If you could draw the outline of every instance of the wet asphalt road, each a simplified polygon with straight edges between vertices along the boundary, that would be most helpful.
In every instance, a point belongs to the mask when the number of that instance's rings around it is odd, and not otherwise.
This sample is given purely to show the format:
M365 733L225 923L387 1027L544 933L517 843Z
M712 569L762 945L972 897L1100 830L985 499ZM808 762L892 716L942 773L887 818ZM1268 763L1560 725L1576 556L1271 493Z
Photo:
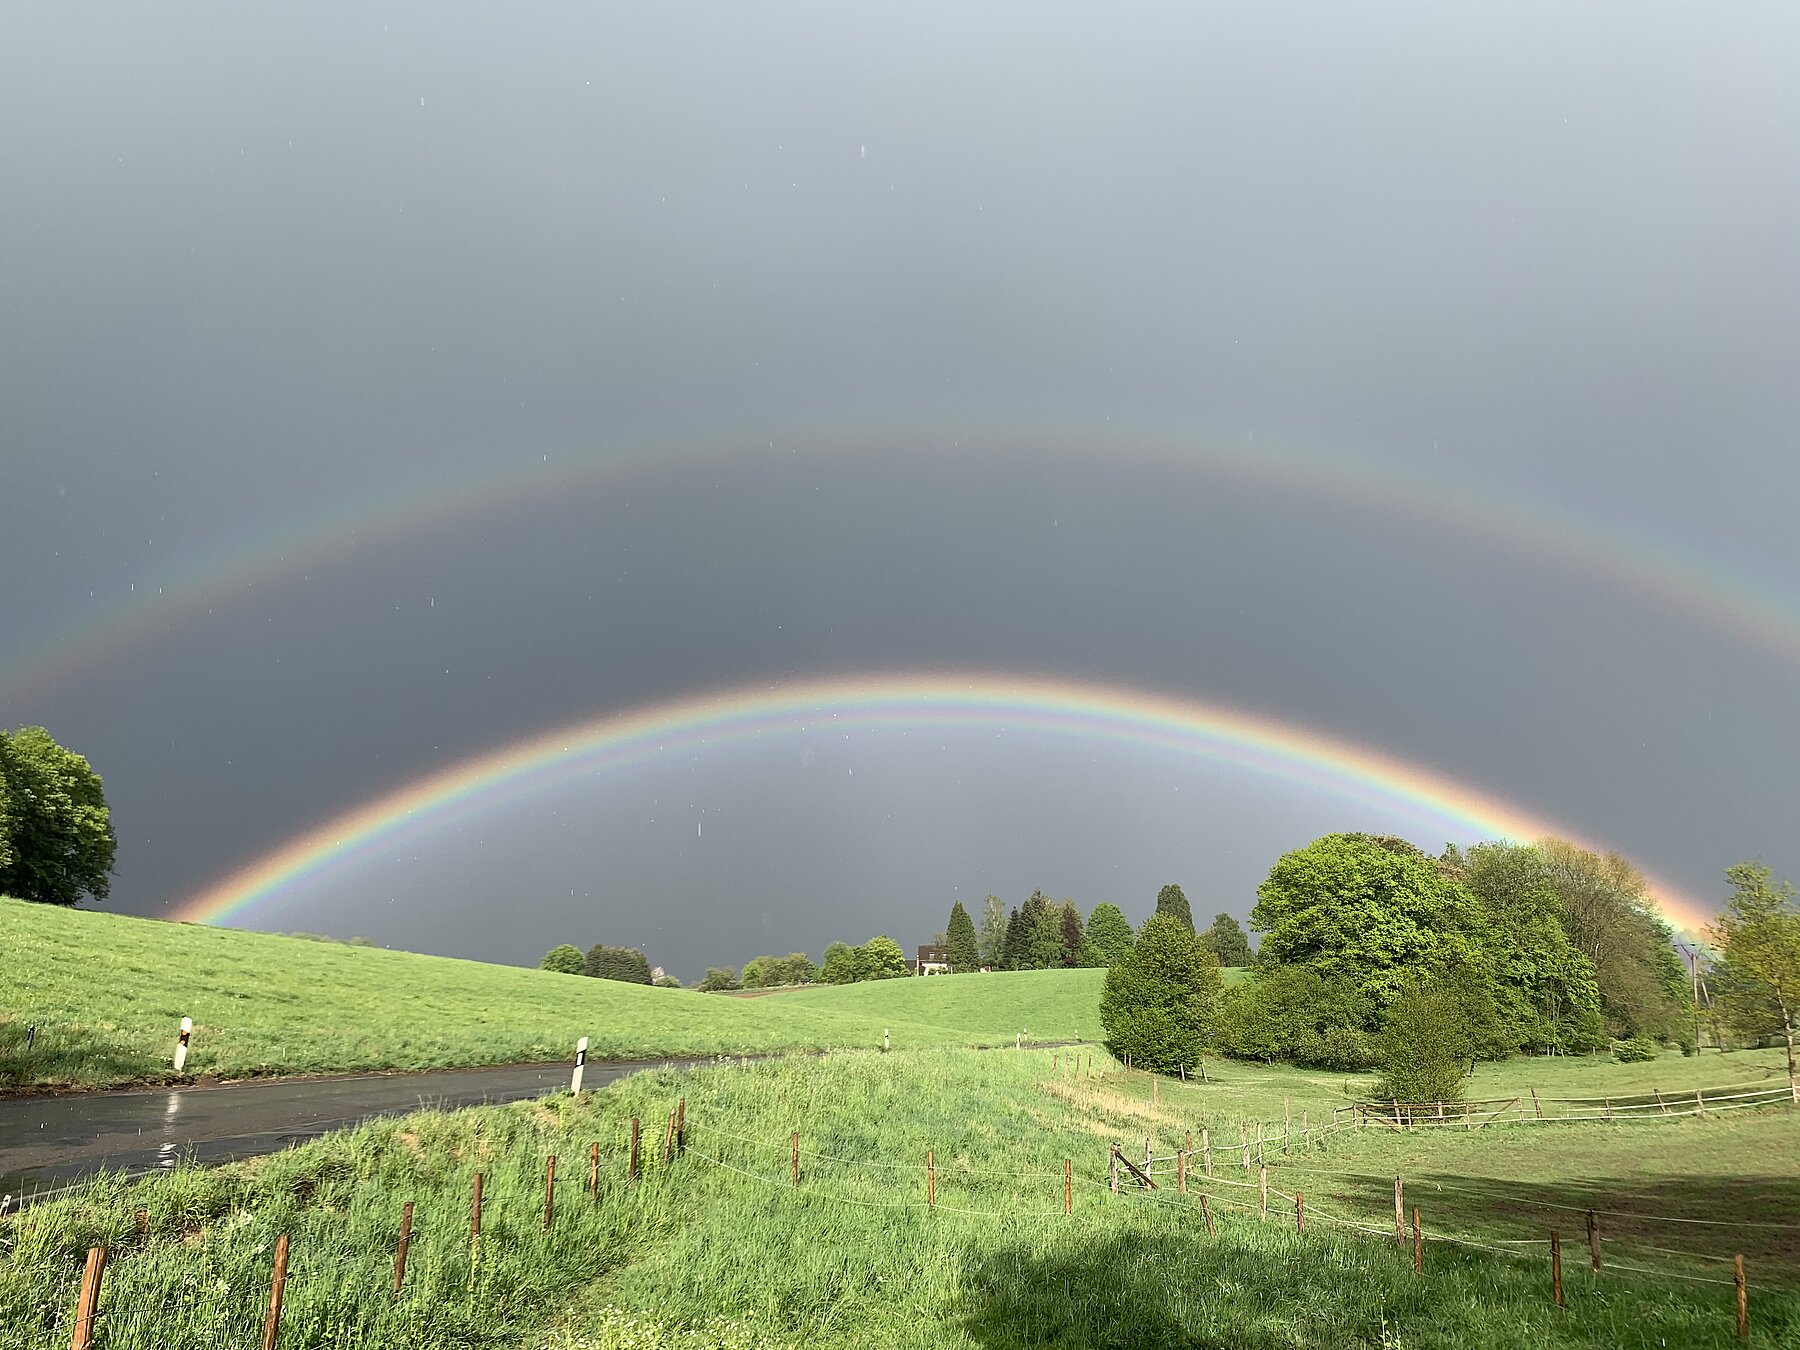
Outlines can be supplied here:
M375 1117L430 1107L457 1107L533 1098L569 1088L571 1065L557 1064L237 1084L0 1100L0 1204L10 1195L15 1206L102 1169L144 1174L170 1168L183 1159L214 1163L278 1151L290 1144ZM684 1061L588 1063L583 1088L594 1088L640 1070Z

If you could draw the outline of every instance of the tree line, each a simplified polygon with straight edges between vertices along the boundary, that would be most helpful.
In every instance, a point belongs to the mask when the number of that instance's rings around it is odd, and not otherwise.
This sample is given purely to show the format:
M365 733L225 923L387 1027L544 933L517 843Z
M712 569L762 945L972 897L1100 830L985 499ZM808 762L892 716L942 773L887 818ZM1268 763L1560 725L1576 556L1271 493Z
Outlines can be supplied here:
M954 903L942 939L952 974L989 970L1019 970L1061 968L1107 968L1119 963L1131 951L1137 936L1120 907L1110 902L1098 903L1084 920L1072 898L1054 904L1042 890L1034 890L1022 905L1009 909L997 895L986 896L979 928L960 900ZM1200 938L1224 966L1246 966L1253 957L1246 934L1235 918L1221 912ZM1181 886L1172 883L1161 888L1153 910L1183 925L1191 935L1195 932L1191 908Z
M1433 856L1396 837L1336 833L1281 857L1260 887L1251 920L1264 935L1248 978L1225 989L1216 951L1162 904L1106 978L1100 1011L1110 1047L1142 1067L1172 1072L1210 1053L1340 1070L1384 1070L1382 1093L1416 1101L1453 1100L1474 1063L1518 1053L1583 1053L1609 1047L1623 1058L1645 1058L1672 1044L1691 1054L1698 1049L1697 978L1683 971L1669 926L1655 911L1643 876L1626 860L1550 838L1530 845L1496 842ZM1782 1035L1794 1077L1796 1004L1800 1004L1800 916L1792 887L1757 862L1727 869L1731 893L1707 937L1714 943L1709 1007L1720 1049Z
M560 973L607 979L648 986L654 984L664 987L680 987L680 981L667 976L657 978L645 954L639 949L631 947L597 944L589 948L585 954L572 944L561 944L550 949L540 963L540 969Z

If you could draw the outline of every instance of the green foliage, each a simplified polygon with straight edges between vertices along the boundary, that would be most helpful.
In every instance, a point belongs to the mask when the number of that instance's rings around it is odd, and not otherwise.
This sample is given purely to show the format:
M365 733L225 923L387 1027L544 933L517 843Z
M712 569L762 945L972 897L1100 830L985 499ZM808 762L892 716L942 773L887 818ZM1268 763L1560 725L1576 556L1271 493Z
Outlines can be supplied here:
M786 956L760 955L745 963L741 971L740 980L743 988L775 988L809 983L817 978L817 969L805 953L795 952Z
M1442 976L1465 968L1486 982L1493 980L1492 935L1482 909L1469 892L1410 844L1386 837L1336 833L1280 858L1263 884L1251 919L1265 934L1258 956L1262 964L1307 966L1332 983L1345 983L1379 1011L1391 1003L1408 980L1419 974Z
M740 987L737 970L729 967L723 968L708 967L703 979L697 987L702 992L720 992L736 990Z
M1075 968L1083 965L1087 946L1084 927L1080 912L1071 899L1064 899L1059 918L1060 936L1060 964L1066 968Z
M1661 1052L1660 1047L1655 1040L1645 1037L1635 1037L1615 1043L1613 1053L1616 1060L1621 1063L1634 1063L1647 1062L1658 1058Z
M1099 1010L1109 1049L1138 1067L1167 1073L1199 1062L1208 1044L1221 996L1222 983L1216 958L1177 917L1158 913L1148 919L1128 959L1111 967L1105 979Z
M671 989L679 989L683 987L682 982L677 978L666 974L654 980L654 986L658 988Z
M1218 1036L1219 1047L1233 1057L1267 1062L1286 1061L1342 1071L1358 1071L1374 1067L1378 1052L1368 1032L1375 1019L1375 1005L1347 979L1329 980L1308 966L1281 966L1263 969L1224 992Z
M1673 948L1671 931L1654 909L1646 879L1620 854L1599 855L1563 840L1545 839L1534 845L1546 880L1557 894L1562 925L1572 946L1592 963L1606 1034L1618 1037L1645 1035L1674 1041L1691 1032L1692 1004L1685 972Z
M1178 884L1170 883L1162 887L1157 897L1154 912L1158 914L1165 914L1181 922L1190 932L1194 932L1194 924L1190 905L1182 889Z
M1117 905L1103 901L1094 907L1089 916L1087 926L1087 940L1094 950L1097 965L1110 967L1118 964L1128 958L1134 946L1135 938L1131 925Z
M579 949L569 944L561 944L549 950L540 963L540 969L557 973L579 975L584 973L584 958Z
M977 972L981 964L980 947L973 921L960 900L954 903L946 928L946 944L951 971L955 973Z
M1003 947L1007 923L1007 912L1005 906L998 896L990 894L984 899L978 937L980 963L996 970L1002 968Z
M1771 870L1759 862L1743 862L1726 869L1734 892L1710 931L1721 952L1715 983L1727 1023L1740 1035L1781 1034L1785 1040L1790 1083L1800 1082L1800 1070L1796 1066L1795 1022L1800 1009L1800 910L1796 910L1794 885L1774 878Z
M587 952L584 962L584 973L590 976L647 986L652 983L651 968L643 952L634 948L600 945L596 945Z
M10 735L0 730L0 894L27 901L68 906L76 905L84 894L101 900L107 896L117 847L101 782L84 757L64 749L41 727L27 726Z
M819 974L820 981L827 984L847 984L855 982L858 978L856 953L854 948L840 941L833 941L826 946Z
M907 977L909 971L903 951L895 941L885 935L878 935L855 949L854 961L857 980L862 981Z
M1385 1074L1375 1093L1380 1097L1412 1104L1461 1101L1463 1079L1475 1055L1477 1039L1465 1017L1457 991L1447 983L1422 981L1405 985L1392 1001L1380 1040L1380 1052Z
M1209 929L1199 935L1214 952L1222 967L1249 967L1254 958L1247 935L1238 920L1230 914L1219 912Z
M1571 944L1563 927L1561 901L1549 875L1544 856L1536 847L1487 842L1455 856L1456 873L1485 909L1495 966L1497 1013L1508 1046L1533 1051L1585 1051L1604 1043L1600 996L1592 962Z

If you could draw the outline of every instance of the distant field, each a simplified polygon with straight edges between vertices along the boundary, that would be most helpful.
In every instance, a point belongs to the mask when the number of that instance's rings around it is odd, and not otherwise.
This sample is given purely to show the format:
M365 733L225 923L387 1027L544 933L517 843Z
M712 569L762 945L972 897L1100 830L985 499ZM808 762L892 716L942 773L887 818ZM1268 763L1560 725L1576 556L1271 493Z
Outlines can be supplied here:
M229 1077L442 1067L547 1060L570 1056L576 1037L587 1035L594 1058L748 1053L800 1048L878 1046L886 1029L897 1047L1009 1041L1023 1025L1039 1040L1097 1029L1091 1009L1082 1021L1081 999L1097 1000L1096 972L1072 972L1088 984L1052 973L1000 977L967 1007L923 987L935 981L894 981L892 993L867 985L797 997L740 1000L480 963L0 900L0 1087L120 1085L169 1079L176 1027L184 1014L196 1020L188 1074ZM1055 990L1041 1031L1037 1011L1045 986Z
M178 1171L134 1187L106 1178L0 1226L0 1347L65 1344L86 1246L109 1244L102 1343L111 1350L258 1343L275 1234L293 1238L282 1345L506 1346L566 1350L793 1346L995 1350L1036 1346L1381 1347L1718 1347L1735 1346L1730 1255L1749 1256L1751 1346L1800 1345L1800 1275L1781 1228L1681 1225L1680 1214L1792 1228L1800 1213L1792 1171L1800 1114L1784 1109L1640 1127L1600 1124L1394 1138L1350 1131L1309 1152L1271 1155L1271 1213L1261 1218L1255 1174L1219 1162L1208 1180L1197 1158L1186 1195L1164 1161L1157 1193L1107 1189L1107 1146L1168 1155L1189 1135L1236 1140L1244 1113L1278 1121L1284 1096L1318 1115L1343 1086L1318 1076L1224 1065L1212 1084L1150 1083L1099 1053L934 1048L636 1075L588 1096L383 1121L236 1168ZM641 1118L655 1141L677 1097L685 1098L690 1150L667 1164L653 1145L635 1184L623 1175L630 1118ZM1391 1238L1393 1170L1401 1169L1425 1220L1424 1274ZM406 1293L390 1299L395 1229L403 1202L416 1204ZM1586 1206L1601 1211L1606 1273L1590 1275L1582 1219ZM471 1264L470 1184L477 1168L486 1180L480 1262ZM1549 1298L1549 1227L1562 1229L1566 1308ZM541 1222L547 1155L561 1159L552 1231ZM602 1157L598 1204L583 1193L594 1141ZM1762 1072L1768 1058L1727 1056L1734 1077ZM1671 1058L1648 1071L1673 1087L1688 1064ZM1484 1204L1457 1195L1476 1174L1489 1176ZM1296 1233L1293 1192L1304 1191L1308 1223ZM793 1182L790 1132L799 1132L799 1185ZM928 1207L927 1150L933 1158L936 1208ZM1216 1234L1199 1207L1207 1192Z

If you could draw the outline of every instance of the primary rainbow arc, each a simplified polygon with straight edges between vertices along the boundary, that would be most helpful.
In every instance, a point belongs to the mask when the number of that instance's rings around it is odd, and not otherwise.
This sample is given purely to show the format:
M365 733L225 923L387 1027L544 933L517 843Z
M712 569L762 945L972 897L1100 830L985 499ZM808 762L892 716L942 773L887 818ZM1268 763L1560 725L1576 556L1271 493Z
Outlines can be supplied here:
M247 864L186 901L170 917L216 925L242 918L299 885L409 832L426 832L460 815L486 811L579 774L603 772L704 746L728 745L827 724L839 729L890 727L975 727L1039 731L1185 752L1414 817L1454 826L1472 836L1527 841L1553 834L1580 841L1579 834L1500 797L1423 766L1309 727L1225 705L1114 685L986 673L924 672L847 676L736 688L603 714L459 761L351 809ZM1652 879L1656 902L1676 927L1695 931L1709 919L1709 909L1672 886Z

